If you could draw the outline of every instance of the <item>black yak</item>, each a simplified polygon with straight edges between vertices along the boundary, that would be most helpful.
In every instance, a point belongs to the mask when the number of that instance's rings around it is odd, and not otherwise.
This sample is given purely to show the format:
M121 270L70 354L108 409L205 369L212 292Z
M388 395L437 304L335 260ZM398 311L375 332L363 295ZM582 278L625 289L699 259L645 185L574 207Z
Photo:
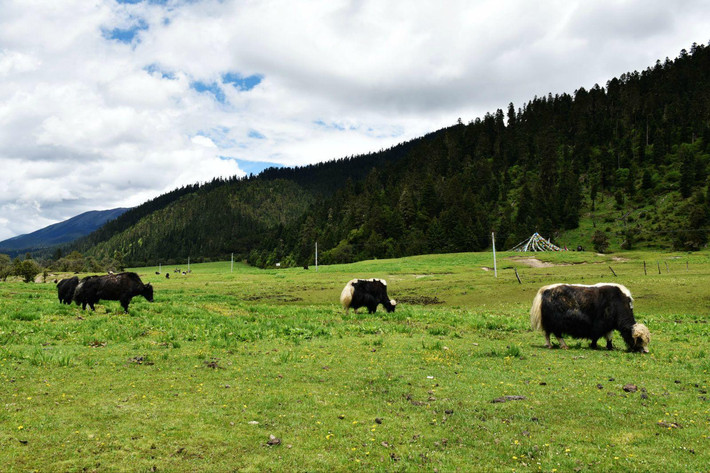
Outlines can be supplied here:
M612 332L618 330L630 351L639 351L647 353L650 340L650 332L646 326L636 322L633 313L633 299L630 292L625 286L611 283L600 283L593 285L554 284L540 288L534 299L530 312L531 326L533 330L541 330L545 332L546 347L551 348L550 334L554 334L564 350L568 348L562 338L563 334L578 338L591 339L591 348L596 348L598 339L603 336L607 341L607 349L612 350Z
M60 303L67 304L71 304L74 294L76 288L79 282L78 276L74 276L74 277L63 279L57 283L58 296Z
M377 279L354 279L348 282L341 293L340 301L347 314L350 308L356 310L361 307L367 307L369 313L375 313L377 306L381 303L388 312L394 312L396 305L396 301L390 300L387 294L387 284L385 280Z
M79 284L75 293L75 299L77 303L82 305L82 309L85 309L87 304L95 311L94 305L100 300L119 300L126 314L128 311L128 305L133 297L140 295L150 302L153 302L153 288L151 284L143 284L138 275L132 272L123 272L125 273L111 274L100 276L90 276L83 279Z
M74 291L73 298L77 305L81 305L84 310L88 302L87 295L88 294L85 288L85 284L90 280L94 278L98 278L101 276L92 275L94 276L87 276L81 279L78 283Z

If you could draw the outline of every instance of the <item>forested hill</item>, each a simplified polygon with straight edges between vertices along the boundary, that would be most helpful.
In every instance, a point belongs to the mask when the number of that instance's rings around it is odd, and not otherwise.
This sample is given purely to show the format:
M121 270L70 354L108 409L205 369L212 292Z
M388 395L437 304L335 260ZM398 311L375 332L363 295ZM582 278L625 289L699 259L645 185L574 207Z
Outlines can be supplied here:
M489 247L491 230L505 250L537 231L561 244L591 247L593 234L607 239L613 249L652 246L693 250L706 245L710 218L708 175L710 128L710 47L694 45L674 60L661 61L641 72L625 73L601 86L533 99L518 108L513 104L467 123L457 124L385 151L294 169L270 169L255 177L217 181L189 189L153 209L138 207L84 242L80 249L101 260L117 258L130 265L204 258L223 258L233 252L259 266L306 264L313 261L314 245L318 240L320 263L330 263L425 253L481 250Z

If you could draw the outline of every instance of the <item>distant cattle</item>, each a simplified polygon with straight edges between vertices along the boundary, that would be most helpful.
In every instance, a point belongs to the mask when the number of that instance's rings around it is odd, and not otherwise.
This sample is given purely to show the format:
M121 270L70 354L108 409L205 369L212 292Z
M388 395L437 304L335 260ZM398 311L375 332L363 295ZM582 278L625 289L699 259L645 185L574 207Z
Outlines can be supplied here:
M79 278L75 275L74 277L63 279L57 283L58 296L60 303L67 304L71 304L74 294L76 288L79 282Z
M90 276L83 279L80 282L75 293L75 300L85 310L87 303L93 311L95 309L94 305L100 300L115 300L120 301L121 305L126 313L128 312L128 305L133 297L140 295L150 302L153 302L153 288L151 284L143 284L138 275L132 272L123 272L125 273L111 274L100 276Z
M612 336L614 330L618 330L630 351L648 352L648 347L650 340L650 332L644 324L636 323L633 313L633 299L630 292L625 286L611 283L600 283L593 285L554 284L540 288L534 299L530 313L531 326L533 330L544 330L547 348L552 348L550 341L550 334L554 334L564 350L568 348L562 338L563 334L578 338L591 340L591 347L596 348L598 339L603 336L607 341L607 349L613 349Z
M356 310L361 307L366 307L369 313L375 313L377 306L381 303L388 312L394 312L396 305L396 300L390 300L387 294L387 284L385 280L379 279L353 279L347 283L341 293L340 301L347 314L350 308Z

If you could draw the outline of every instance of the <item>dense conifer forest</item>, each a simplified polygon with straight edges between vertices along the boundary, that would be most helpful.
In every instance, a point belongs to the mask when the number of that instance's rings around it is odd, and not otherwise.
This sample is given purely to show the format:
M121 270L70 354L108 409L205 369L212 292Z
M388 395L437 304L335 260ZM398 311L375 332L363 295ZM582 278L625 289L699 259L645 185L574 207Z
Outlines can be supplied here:
M710 192L708 182L710 127L710 47L694 44L673 60L661 61L641 72L625 73L601 86L534 98L518 107L511 102L505 111L500 109L468 122L462 122L386 150L298 168L267 169L257 176L227 179L181 188L137 207L66 250L77 250L100 262L136 265L228 258L230 254L261 267L311 264L317 240L321 264L429 253L477 251L490 247L492 230L500 248L509 249L535 231L565 246L605 249L604 241L613 248L651 247L696 250L706 245L710 218Z

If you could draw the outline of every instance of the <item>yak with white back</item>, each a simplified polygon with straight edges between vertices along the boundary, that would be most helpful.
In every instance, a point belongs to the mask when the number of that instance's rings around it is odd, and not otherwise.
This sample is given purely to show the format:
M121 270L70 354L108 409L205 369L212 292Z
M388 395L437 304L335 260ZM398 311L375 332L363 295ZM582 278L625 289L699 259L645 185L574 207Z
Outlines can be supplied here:
M598 338L605 337L607 341L607 349L613 349L612 336L614 330L618 330L630 351L649 352L650 333L646 325L636 322L633 312L633 299L629 290L623 285L611 283L599 283L594 285L554 284L540 288L534 299L530 312L531 329L544 331L546 346L551 349L550 334L554 334L558 340L561 348L568 348L561 336L565 334L577 338L591 340L591 347L596 349Z
M356 311L361 307L366 307L369 313L375 313L377 307L380 303L389 312L394 312L396 305L396 301L389 299L387 292L387 284L385 280L381 279L353 279L347 283L341 293L340 301L347 314L350 308Z

